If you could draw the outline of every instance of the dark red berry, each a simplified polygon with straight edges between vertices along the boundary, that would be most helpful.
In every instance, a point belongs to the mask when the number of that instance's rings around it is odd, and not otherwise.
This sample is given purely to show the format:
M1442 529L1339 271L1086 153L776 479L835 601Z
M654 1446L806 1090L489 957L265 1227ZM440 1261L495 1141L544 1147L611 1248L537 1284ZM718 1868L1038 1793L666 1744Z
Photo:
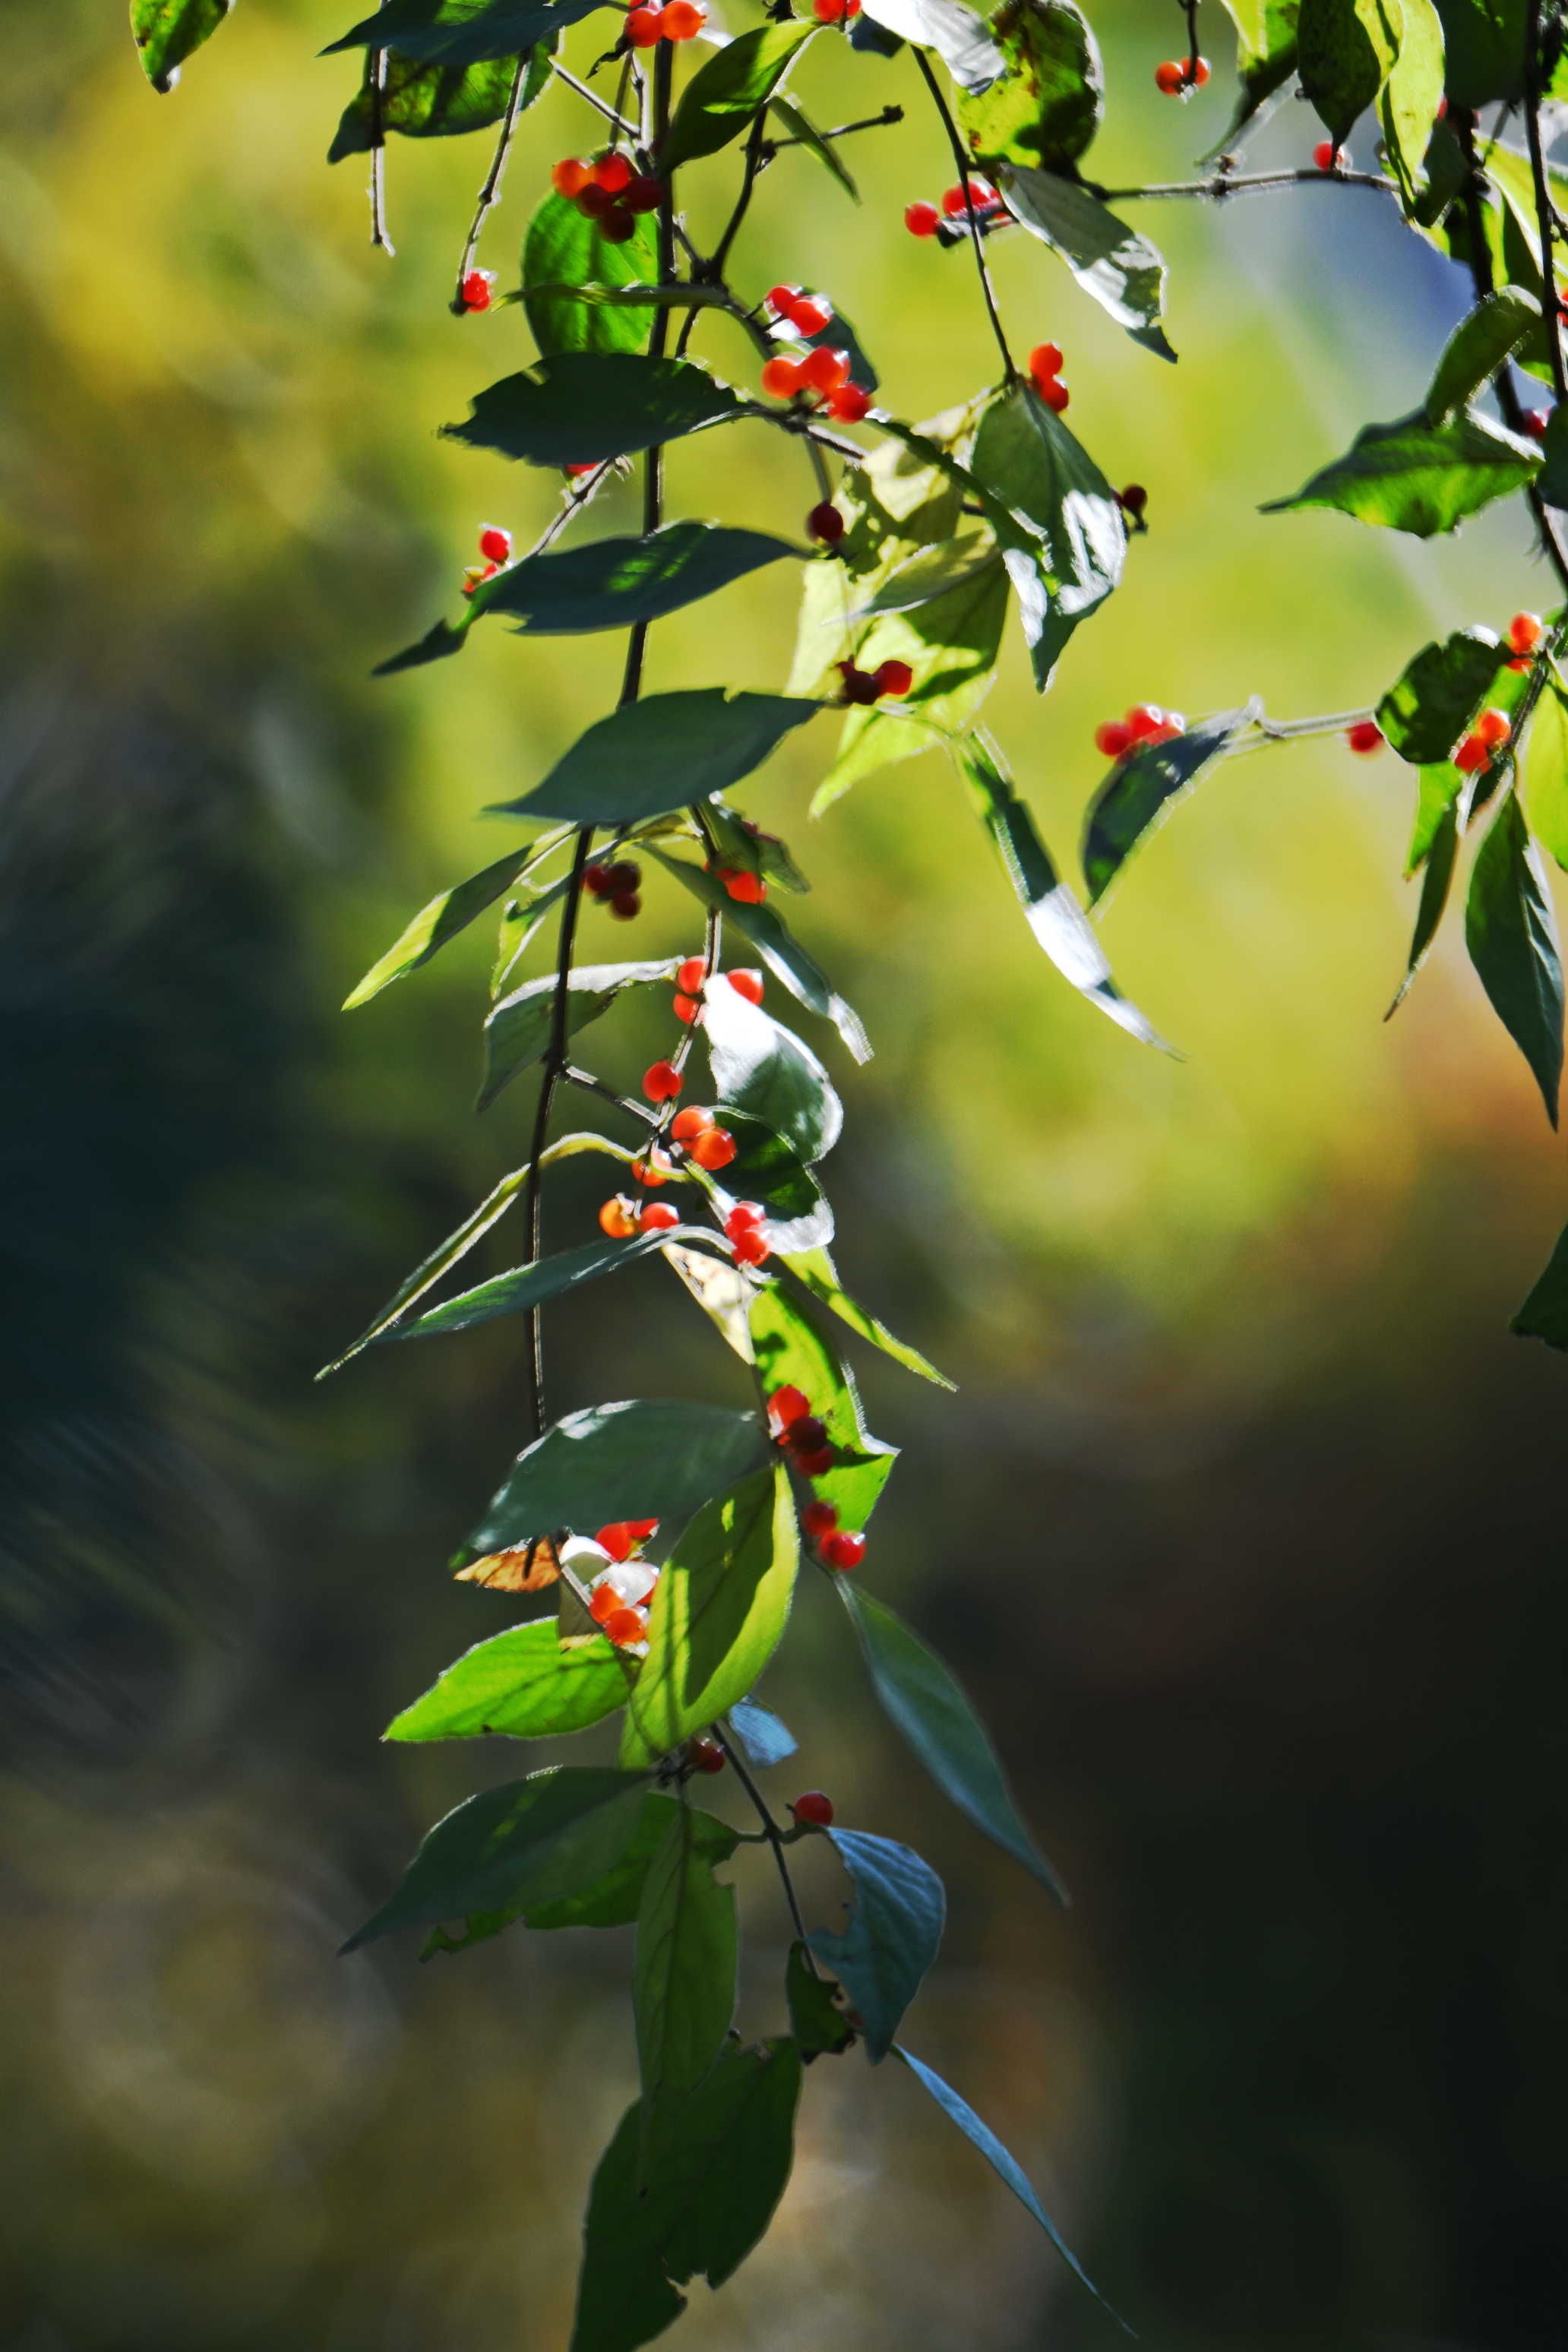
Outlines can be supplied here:
M819 1546L820 1555L826 1564L841 1571L850 1571L859 1567L864 1559L867 1547L866 1538L858 1533L837 1532L827 1537Z
M724 1769L726 1761L724 1751L716 1742L705 1738L689 1742L686 1753L689 1762L700 1772L710 1775L718 1773Z
M811 510L806 519L808 535L830 546L836 545L842 540L847 528L844 518L836 506L829 501L822 501Z
M833 1534L837 1527L838 1513L836 1506L826 1501L814 1500L802 1512L802 1524L805 1533L815 1538L820 1538Z
M832 1823L836 1811L831 1800L822 1791L810 1790L794 1801L790 1810L798 1823L816 1828L826 1828Z

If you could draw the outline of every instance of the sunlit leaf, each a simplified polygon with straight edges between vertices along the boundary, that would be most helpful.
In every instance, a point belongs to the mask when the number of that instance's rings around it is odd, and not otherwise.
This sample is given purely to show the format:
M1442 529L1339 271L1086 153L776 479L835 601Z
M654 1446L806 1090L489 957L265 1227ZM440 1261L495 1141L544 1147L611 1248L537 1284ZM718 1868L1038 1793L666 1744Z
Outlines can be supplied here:
M706 60L684 89L668 136L658 151L656 168L665 176L693 159L719 152L741 133L773 95L794 59L818 30L815 22L803 26L793 20L779 24L768 23L739 35Z
M1363 429L1346 456L1319 472L1293 497L1265 503L1258 511L1271 513L1315 506L1333 508L1366 523L1395 528L1423 538L1454 530L1462 520L1492 501L1524 488L1542 468L1541 449L1475 413L1465 412L1440 427L1428 425L1422 414Z
M404 1310L428 1289L479 1240L510 1208L526 1187L527 1169L515 1170L500 1181L479 1207L418 1266L344 1354L315 1376L321 1380L339 1370L373 1341L382 1336Z
M742 397L692 362L622 351L571 350L547 354L530 372L512 374L476 395L468 421L442 428L444 436L552 469L598 462L672 441L744 414Z
M1166 265L1156 247L1126 226L1107 206L1078 183L1047 172L1016 166L1000 170L997 184L1013 217L1062 257L1081 286L1138 341L1165 359L1175 360L1163 326Z
M1421 766L1447 762L1489 693L1498 672L1510 655L1490 630L1477 628L1453 632L1447 640L1427 645L1415 656L1376 707L1375 719L1390 744L1406 761Z
M801 1039L717 977L707 984L702 1028L718 1101L745 1113L778 1137L799 1161L809 1167L831 1150L842 1129L842 1104L821 1063Z
M825 1248L784 1259L789 1273L853 1330L905 1368L951 1391L955 1385L933 1368L917 1349L897 1339L876 1317L846 1294L839 1284L833 1261Z
M625 1704L626 1675L616 1652L602 1636L591 1645L563 1650L553 1616L510 1628L473 1647L444 1672L430 1690L395 1717L384 1736L395 1741L422 1741L496 1735L532 1738L574 1732L599 1721Z
M1425 873L1405 973L1385 1018L1391 1018L1405 997L1432 945L1447 905L1458 850L1458 826L1455 793L1438 816L1424 852ZM1449 770L1458 783L1459 772Z
M761 1453L763 1439L758 1415L672 1397L609 1403L574 1412L555 1423L523 1451L466 1543L476 1553L487 1553L563 1528L588 1534L617 1519L683 1517L742 1475Z
M482 1322L520 1312L577 1289L585 1284L638 1261L670 1241L711 1245L717 1238L707 1229L677 1227L667 1233L642 1234L626 1240L601 1241L551 1255L500 1275L408 1322L375 1333L375 1343L419 1338L467 1328Z
M1004 0L988 26L1005 69L1004 77L981 91L960 89L956 111L967 149L982 166L1007 163L1055 171L1069 170L1092 140L1103 106L1103 71L1099 49L1087 20L1071 0Z
M1301 88L1337 145L1344 140L1360 115L1375 102L1398 55L1402 23L1400 0L1300 0L1298 25L1298 68Z
M485 1110L517 1075L538 1059L548 1048L552 1028L559 975L547 973L524 982L494 1004L484 1024L485 1075L476 1108ZM598 1019L626 989L670 980L677 967L676 959L644 963L574 967L568 975L567 1033L569 1038Z
M1472 868L1466 914L1466 945L1489 1000L1536 1076L1550 1121L1556 1128L1563 1046L1563 986L1555 916L1546 871L1513 793L1509 793L1483 840Z
M1425 412L1428 425L1441 425L1464 407L1492 377L1541 318L1541 304L1523 289L1508 286L1484 296L1454 331L1441 354L1428 392Z
M1447 759L1423 765L1418 772L1416 810L1405 858L1405 876L1408 879L1426 863L1445 815L1454 808L1464 782L1463 775Z
M1446 39L1446 89L1450 105L1472 110L1497 100L1514 102L1523 97L1528 0L1437 0Z
M630 825L693 803L735 784L763 764L789 732L816 716L822 705L802 698L712 688L664 693L622 708L592 725L531 793L497 806L491 813L569 818L575 824Z
M1255 698L1243 708L1195 722L1182 734L1166 741L1143 743L1116 765L1088 810L1081 856L1090 906L1100 900L1133 851L1142 846L1261 715L1261 703Z
M233 0L131 0L132 31L146 77L155 90L166 95L177 86L182 62L214 34L233 6Z
M1568 1351L1568 1227L1559 1237L1547 1265L1509 1326L1513 1335L1539 1339L1553 1349Z
M1397 55L1380 92L1377 104L1386 161L1399 186L1405 215L1413 216L1421 191L1424 162L1444 93L1445 56L1443 25L1432 0L1398 0L1399 36Z
M616 289L658 278L658 270L657 222L652 215L636 215L631 236L618 241L604 235L601 223L582 214L575 203L552 190L546 194L530 220L522 248L522 281L525 313L542 356L574 351L638 352L645 351L656 312L651 303L630 307L586 302L551 289L595 285Z
M1525 795L1531 830L1563 869L1568 869L1568 693L1554 667L1549 673L1532 720L1526 760Z
M902 660L913 674L910 691L894 702L847 709L835 762L813 796L811 814L818 816L864 775L933 747L933 729L952 732L971 721L994 680L1008 603L1008 576L1004 561L979 565L942 594L906 611L880 614L855 644L854 659L873 673L885 659Z
M392 982L425 963L508 889L522 872L553 849L564 835L559 833L510 852L470 878L435 898L410 922L395 942L349 994L342 1010L353 1009L368 1002ZM566 879L526 894L531 912L539 912L564 892Z
M1237 66L1240 87L1235 110L1224 135L1201 160L1206 162L1233 147L1244 128L1267 107L1268 100L1295 75L1299 0L1224 0L1237 35Z
M733 2015L737 1995L738 1932L734 1887L715 1881L710 1858L693 1833L691 1813L682 1803L647 1871L638 1914L633 1975L633 1992L642 2100L642 2179L646 2184L654 2145L668 2126L673 2105L698 2087L719 2054Z
M805 549L767 534L687 520L668 524L645 538L615 538L522 560L478 589L473 602L476 614L488 612L519 619L519 634L563 635L630 626L639 621L653 621L717 592L763 565L805 555Z
M451 66L471 65L518 54L556 36L607 0L386 0L385 6L363 18L321 53L329 54L357 47L385 49L419 60Z
M833 1467L812 1479L813 1493L837 1509L839 1525L849 1532L864 1528L897 1460L898 1451L868 1433L855 1381L815 1310L776 1282L757 1289L750 1311L750 1327L758 1374L767 1394L786 1384L798 1388L810 1401L812 1412L823 1422L837 1458Z
M1001 569L1000 553L993 534L985 528L973 528L917 552L895 567L879 587L862 602L855 602L846 616L851 623L887 613L900 613L916 609L970 582L992 568Z
M343 112L327 157L329 164L375 148L378 131L416 139L466 135L501 120L508 109L520 59L510 55L469 67L426 64L386 52L384 84L376 88L377 53L367 50L362 86ZM548 48L534 49L520 96L520 113L547 87L552 68Z
M792 138L818 160L858 205L861 202L858 186L837 151L837 142L824 138L815 124L795 102L775 94L771 102L771 112L783 127L787 137Z
M864 14L885 29L919 47L932 48L941 56L962 92L977 94L987 90L1005 72L1005 60L983 18L958 0L866 0ZM1066 5L1066 0L1049 0L1052 5Z
M986 411L977 434L970 467L980 484L1005 507L1005 520L998 526L1007 571L1016 590L1037 686L1042 692L1050 683L1057 660L1074 629L1103 603L1121 581L1127 540L1121 506L1100 470L1030 383L1017 384Z
M940 1878L911 1848L869 1833L834 1829L826 1832L852 1883L853 1901L844 1934L816 1930L808 1938L814 1951L839 1978L861 2021L868 2057L874 2065L886 2057L904 2014L938 1952L945 1917L945 1894Z
M761 1119L724 1105L721 1121L738 1145L735 1158L725 1166L718 1181L730 1197L755 1202L766 1211L769 1243L775 1251L802 1250L826 1244L834 1235L834 1213L814 1174L787 1142Z

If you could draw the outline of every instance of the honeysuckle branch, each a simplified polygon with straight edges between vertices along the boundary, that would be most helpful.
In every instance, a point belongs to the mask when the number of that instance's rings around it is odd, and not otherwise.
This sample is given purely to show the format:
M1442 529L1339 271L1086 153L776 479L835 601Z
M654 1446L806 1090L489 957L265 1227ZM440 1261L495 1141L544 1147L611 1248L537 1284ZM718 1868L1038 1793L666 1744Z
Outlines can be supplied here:
M463 295L464 284L474 263L485 221L500 196L501 182L517 125L523 87L531 63L531 51L524 50L518 60L499 138L489 172L480 191L458 270L455 292L450 308L455 315L465 316L468 307Z
M371 245L395 257L395 249L386 232L384 212L384 101L388 72L388 52L384 47L371 51L369 60L371 173L369 190L371 211ZM388 0L378 0L378 7L385 7Z
M1548 182L1540 123L1541 0L1530 0L1527 21L1525 118L1540 240L1542 279L1542 307L1547 331L1547 344L1554 394L1559 403L1568 397L1568 378L1565 374L1562 344L1562 319L1556 290L1553 239L1557 226Z
M802 1946L805 1962L813 1977L820 1974L807 1936L800 1904L784 1852L784 1833L780 1829L738 1750L738 1745L717 1724L713 1727L714 1737L758 1812L764 1835L773 1853L796 1935Z
M1189 86L1195 83L1199 62L1198 32L1197 23L1198 12L1198 0L1180 0L1186 23L1188 54L1186 64L1186 76Z
M875 128L887 127L901 122L904 118L903 108L895 104L888 104L880 114L816 132L817 140L826 142ZM809 142L794 135L765 139L764 150L778 152L792 147L808 145Z
M941 119L958 169L960 185L963 189L973 251L990 323L1001 353L1006 377L1010 382L1016 373L1001 320L984 256L983 236L970 183L969 163L959 132L924 48L917 47L912 53Z
M1193 197L1218 202L1233 194L1257 194L1295 185L1321 184L1373 189L1397 195L1396 184L1384 174L1347 170L1300 167L1243 174L1217 173L1203 180L1144 184L1115 188L1087 181L1083 184L1100 202L1109 203ZM997 225L1005 227L1012 224L1005 219Z
M641 144L641 129L618 110L616 106L595 92L590 87L556 62L553 75L603 116L622 137L634 143Z
M651 1129L657 1129L659 1123L658 1116L644 1106L619 1095L596 1077L568 1064L560 1072L562 1082L595 1097Z

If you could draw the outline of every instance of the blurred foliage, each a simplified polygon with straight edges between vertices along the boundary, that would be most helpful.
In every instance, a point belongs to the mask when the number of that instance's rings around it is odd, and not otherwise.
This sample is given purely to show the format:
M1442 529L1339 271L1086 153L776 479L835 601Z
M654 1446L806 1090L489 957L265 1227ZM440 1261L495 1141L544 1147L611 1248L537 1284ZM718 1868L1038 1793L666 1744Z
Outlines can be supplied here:
M529 351L521 313L446 310L485 140L394 148L392 262L371 253L358 162L322 161L357 71L325 0L258 0L159 99L138 70L121 13L83 0L10 0L0 130L0 1147L9 1349L0 1383L5 1952L0 2341L17 2351L489 2352L561 2337L583 2185L632 2078L629 2020L601 1946L513 1937L420 1971L408 1952L330 1957L416 1829L507 1759L377 1750L375 1735L465 1640L508 1621L441 1566L515 1446L516 1334L503 1327L309 1378L516 1155L527 1094L470 1118L483 935L341 1020L335 1007L410 911L508 836L472 819L517 793L605 705L617 650L481 633L461 661L372 686L370 667L452 603L480 520L535 530L555 486L437 441L434 428ZM799 926L868 1020L879 1056L863 1074L826 1045L850 1113L837 1183L845 1255L873 1304L961 1379L955 1401L867 1365L868 1418L905 1448L870 1582L898 1597L964 1675L1079 1901L1064 1921L1002 1859L978 1854L873 1719L845 1628L805 1604L770 1688L843 1818L874 1804L953 1881L955 1924L910 2042L995 2121L1144 2337L1180 2347L1556 2341L1562 1970L1560 1365L1501 1335L1559 1221L1557 1161L1528 1075L1458 957L1442 945L1392 1028L1406 782L1332 747L1293 749L1226 770L1126 876L1104 928L1120 982L1189 1058L1137 1048L1056 980L1026 933L959 788L937 760L860 783L810 828L822 748L791 743L744 798L816 883ZM1011 310L1067 352L1073 404L1108 471L1151 489L1126 586L1037 702L1018 653L994 714L1064 862L1099 770L1093 727L1143 696L1192 712L1263 694L1272 712L1370 704L1432 632L1531 602L1517 522L1409 549L1328 516L1259 517L1368 419L1411 406L1463 301L1458 275L1384 214L1338 189L1193 214L1160 207L1175 370L1131 346L1039 248L1006 240L994 259ZM777 2231L749 2270L687 2325L694 2344L980 2349L1100 2338L1100 2324L908 2079L810 2084L803 2160ZM963 257L904 236L909 200L947 176L900 61L857 60L903 130L855 145L861 210L798 152L781 159L742 247L824 285L855 320L900 404L924 415L987 364ZM663 1387L721 1395L696 1313L654 1269L552 1330L553 1409ZM1172 45L1164 10L1097 11L1110 92L1107 179L1179 176L1225 119L1219 75L1192 110L1156 98L1152 62ZM531 190L592 136L578 101L553 89L528 119L480 256L509 283ZM670 467L674 509L795 529L741 429ZM728 592L726 667L759 689L782 683L794 584L771 572ZM660 686L710 683L706 616L678 616L655 639ZM637 953L693 946L672 887L651 879ZM771 1976L786 1926L757 1873L748 1930ZM595 1194L563 1171L551 1230L581 1234ZM1254 152L1290 156L1310 135L1285 108ZM721 320L699 341L721 367L750 367Z

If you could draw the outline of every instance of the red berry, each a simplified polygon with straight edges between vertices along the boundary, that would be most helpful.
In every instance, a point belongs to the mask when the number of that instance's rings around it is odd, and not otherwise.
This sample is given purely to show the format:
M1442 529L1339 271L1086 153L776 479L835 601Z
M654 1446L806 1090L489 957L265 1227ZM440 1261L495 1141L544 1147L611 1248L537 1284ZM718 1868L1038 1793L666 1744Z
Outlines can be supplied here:
M633 9L626 20L626 36L634 47L650 47L658 42L662 33L662 7L643 5Z
M1531 437L1539 438L1543 437L1548 426L1551 412L1543 410L1531 410L1525 413L1521 420L1524 431Z
M658 1146L654 1146L631 1163L631 1173L638 1183L651 1189L662 1187L673 1174L673 1164L668 1153Z
M709 1171L714 1171L729 1164L736 1157L738 1148L731 1133L715 1125L696 1137L689 1147L689 1156L697 1165Z
M808 339L820 333L831 323L834 314L832 303L824 295L796 297L785 309L785 314L802 336Z
M825 1423L808 1411L792 1421L784 1442L793 1448L809 1451L818 1450L826 1443L828 1433Z
M764 992L763 977L760 971L743 969L731 971L727 976L731 987L753 1005L761 1005Z
M819 22L826 25L838 22L843 18L845 12L845 0L814 0L814 11Z
M707 975L707 964L704 957L698 956L686 959L679 966L676 977L676 987L686 994L695 994L701 988Z
M904 217L906 227L911 235L923 239L935 236L941 216L936 206L922 199L906 206Z
M941 200L942 213L949 219L967 214L967 201L963 188L960 185L953 185L945 190Z
M1069 404L1070 394L1068 387L1061 381L1053 379L1037 386L1039 396L1054 413L1060 415Z
M609 904L612 914L621 919L632 919L641 911L641 901L638 893L635 890L618 890L611 895Z
M492 271L474 270L466 275L461 284L461 299L466 311L482 312L490 307L496 273Z
M636 216L625 205L616 205L598 221L600 234L610 242L620 243L629 241L636 230Z
M676 1114L669 1129L670 1138L676 1142L689 1145L691 1140L714 1127L713 1114L709 1110L693 1106L684 1108Z
M831 1447L826 1446L796 1453L796 1467L804 1475L814 1478L826 1475L834 1465L834 1454Z
M678 1226L680 1222L679 1212L669 1203L657 1202L648 1204L641 1213L638 1221L640 1232L668 1230Z
M605 869L606 887L611 895L618 891L634 891L639 887L641 877L640 867L634 862L620 859Z
M1195 60L1192 77L1194 86L1202 88L1210 78L1210 68L1206 59L1200 56Z
M830 1566L843 1571L849 1571L858 1568L865 1557L867 1543L865 1536L856 1533L838 1532L829 1536L819 1547L821 1558Z
M597 1585L590 1596L588 1605L590 1616L602 1627L606 1619L626 1605L614 1585L606 1580Z
M827 396L826 406L828 415L837 422L860 422L872 407L872 395L863 388L853 383L847 383L840 386Z
M804 1793L795 1801L790 1809L797 1822L818 1828L827 1828L835 1818L833 1802L823 1791L810 1790Z
M600 1546L616 1564L623 1562L629 1557L634 1546L629 1526L623 1522L611 1524L598 1529L595 1539ZM600 1586L599 1591L614 1591L614 1587Z
M1059 374L1063 364L1063 354L1059 347L1048 341L1032 350L1028 358L1029 372L1040 387Z
M1542 635L1543 625L1540 616L1528 613L1515 614L1510 623L1507 633L1507 642L1514 652L1521 655L1532 652Z
M468 567L465 572L463 581L463 594L472 597L480 584L496 575L499 566L491 561L481 566Z
M807 355L803 363L804 382L820 392L829 394L842 387L848 380L850 370L850 355L846 349L817 344Z
M574 158L565 158L552 167L551 177L552 185L557 193L569 199L574 199L594 175L591 164Z
M641 1643L647 1636L647 1619L644 1612L637 1608L621 1607L608 1615L603 1622L603 1632L616 1646L628 1646Z
M806 519L807 534L829 545L837 545L845 534L846 525L843 516L831 501L823 501L812 509Z
M673 1010L678 1020L688 1024L695 1023L700 1015L701 1008L700 1001L678 991L673 999Z
M659 1524L658 1518L647 1518L626 1523L627 1530L635 1544L640 1544L655 1533Z
M775 1423L778 1433L787 1430L801 1418L810 1412L809 1398L797 1387L786 1383L771 1393L768 1402L770 1422Z
M770 289L765 299L768 306L778 316L787 316L803 291L799 285L780 282Z
M686 1753L689 1760L700 1773L713 1775L723 1769L727 1761L723 1749L714 1741L703 1738L689 1742Z
M770 1254L769 1246L763 1234L754 1228L750 1228L731 1240L732 1255L737 1263L747 1265L759 1265L764 1262Z
M594 183L612 194L617 194L626 188L633 175L633 165L627 155L622 151L613 150L596 161L593 167Z
M1131 484L1117 494L1119 502L1122 509L1136 520L1142 517L1148 502L1148 491L1142 485Z
M1489 755L1488 748L1478 734L1471 734L1465 739L1454 755L1454 763L1463 773L1477 773L1489 764Z
M851 660L847 659L837 663L843 681L839 698L847 704L869 704L878 699L879 691L874 677L863 671Z
M738 1201L731 1209L726 1220L725 1230L731 1238L744 1228L760 1226L765 1222L766 1213L762 1203L747 1201Z
M1334 167L1337 151L1333 142L1326 140L1317 143L1312 150L1312 163L1318 170L1327 172Z
M594 474L599 471L602 461L589 461L576 464L568 462L562 468L569 479L574 481L584 477Z
M914 682L914 675L910 665L900 659L890 658L881 662L874 675L874 683L879 695L900 699L909 694Z
M1156 67L1154 77L1157 88L1163 94L1171 95L1180 94L1185 84L1184 68L1179 61L1168 60Z
M634 215L646 215L657 211L664 199L666 192L665 184L655 175L639 173L633 176L623 192L622 201L626 209Z
M1126 714L1126 724L1132 740L1138 740L1158 732L1165 723L1165 715L1159 706L1143 704L1131 707Z
M837 1529L838 1516L837 1507L828 1501L815 1500L806 1506L801 1516L802 1525L806 1534L815 1538L829 1536Z
M599 1222L604 1232L611 1238L628 1238L637 1230L637 1214L634 1204L624 1196L616 1195L604 1203L599 1213Z
M764 362L761 371L761 388L770 397L783 399L793 397L802 388L804 373L802 362L777 354Z
M584 869L584 884L588 892L596 898L612 895L614 887L609 878L609 869L600 863L591 863Z
M645 1073L642 1088L650 1101L658 1102L674 1099L680 1093L684 1082L682 1075L668 1059L660 1059L652 1064Z
M488 526L481 530L479 542L480 552L492 562L499 565L510 560L512 548L511 534L501 527Z
M749 904L762 904L766 898L766 884L761 876L743 871L727 871L721 874L729 897L736 902Z
M596 220L603 219L615 206L615 196L595 181L590 181L580 192L575 200L577 209L585 217Z
M1374 754L1384 747L1385 740L1380 728L1373 721L1361 721L1352 726L1347 731L1347 743L1352 751L1363 756Z
M661 31L664 37L674 42L689 41L700 33L706 20L706 7L696 4L696 0L668 0L661 13Z
M1489 707L1481 711L1474 723L1473 733L1476 739L1489 749L1501 744L1507 740L1510 730L1510 721L1508 714L1500 709Z
M1096 749L1104 756L1112 760L1120 760L1127 751L1133 740L1131 732L1128 727L1120 722L1106 722L1095 730L1094 740Z

